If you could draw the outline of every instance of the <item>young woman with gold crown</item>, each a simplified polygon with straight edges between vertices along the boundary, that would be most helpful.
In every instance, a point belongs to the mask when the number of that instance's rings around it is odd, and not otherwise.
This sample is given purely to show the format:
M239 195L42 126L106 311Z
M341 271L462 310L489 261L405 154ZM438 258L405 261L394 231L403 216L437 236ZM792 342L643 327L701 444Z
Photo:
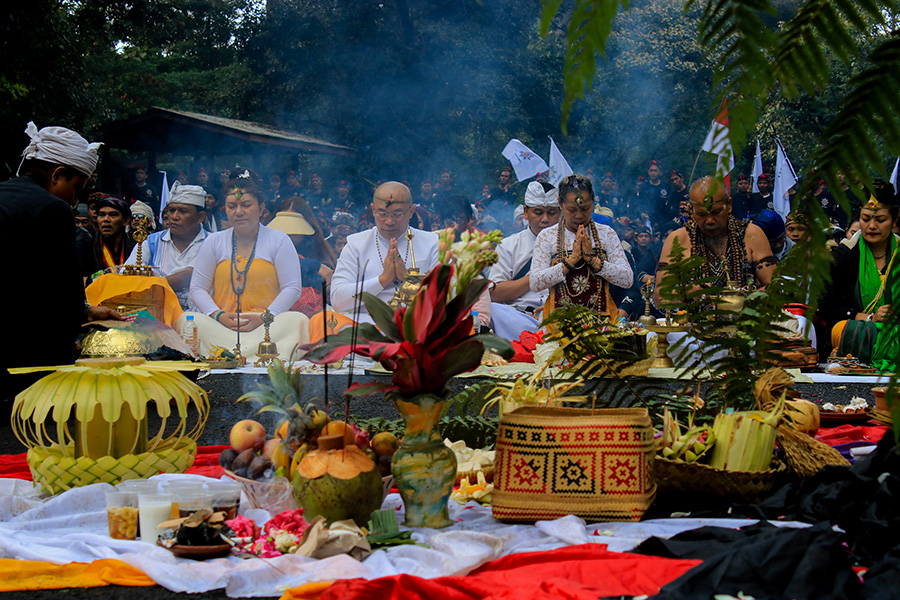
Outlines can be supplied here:
M609 291L609 283L628 289L633 282L633 272L618 238L613 229L605 225L595 223L592 218L594 194L590 180L581 175L575 174L563 179L559 185L559 203L562 216L558 226L545 229L539 234L535 244L530 283L532 291L550 290L544 314L548 316L555 306L578 305L590 307L602 315L607 315L615 322L618 318L618 312Z

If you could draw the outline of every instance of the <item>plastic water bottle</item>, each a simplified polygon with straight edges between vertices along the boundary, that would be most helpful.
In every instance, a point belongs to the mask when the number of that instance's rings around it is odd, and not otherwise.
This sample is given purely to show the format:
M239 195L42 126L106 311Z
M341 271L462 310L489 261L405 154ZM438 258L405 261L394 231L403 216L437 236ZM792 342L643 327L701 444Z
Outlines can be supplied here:
M191 354L194 356L199 356L199 340L197 327L193 315L188 315L182 329L182 337L189 349Z
M479 335L481 328L481 322L478 315L478 311L472 311L473 323L473 331L475 335Z

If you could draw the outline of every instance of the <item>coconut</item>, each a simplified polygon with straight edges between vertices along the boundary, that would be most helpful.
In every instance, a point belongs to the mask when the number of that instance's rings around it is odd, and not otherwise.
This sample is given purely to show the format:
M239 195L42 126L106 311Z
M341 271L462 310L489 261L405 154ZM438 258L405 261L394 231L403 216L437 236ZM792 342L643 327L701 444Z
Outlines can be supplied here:
M298 506L303 508L305 518L310 521L318 515L322 515L329 525L336 521L352 519L361 527L367 526L371 513L381 508L383 493L381 474L374 461L355 445L343 446L343 435L318 437L319 448L308 453L298 465L292 481L293 494Z

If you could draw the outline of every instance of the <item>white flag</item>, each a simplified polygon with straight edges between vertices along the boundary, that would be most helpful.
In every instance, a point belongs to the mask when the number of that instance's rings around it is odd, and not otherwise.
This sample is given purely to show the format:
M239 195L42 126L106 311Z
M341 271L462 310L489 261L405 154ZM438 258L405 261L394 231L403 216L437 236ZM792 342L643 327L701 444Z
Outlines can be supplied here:
M160 204L159 215L156 216L159 221L162 222L162 214L169 201L170 192L169 187L167 181L167 174L165 170L160 171L163 177L161 186L160 197Z
M550 141L549 167L550 171L548 178L548 182L555 187L558 187L560 181L564 178L574 173L566 160L559 150L551 136Z
M898 188L898 171L900 171L900 158L898 158L896 162L892 173L890 179L890 183L892 184L896 195Z
M724 180L726 190L730 189L730 173L733 169L735 164L733 151L729 137L727 105L724 99L720 110L712 124L711 128L701 150L717 155L717 166L716 175Z
M777 156L774 180L773 199L774 209L783 219L791 212L790 201L787 193L790 188L796 184L797 180L796 174L781 144L780 139L776 138L777 148Z
M549 170L549 168L545 161L521 142L520 140L512 138L502 152L503 156L507 158L510 162L515 171L518 180L523 181L541 172Z
M751 175L752 181L752 190L755 194L759 192L757 181L759 176L763 173L763 168L759 140L757 140L756 153L754 159Z

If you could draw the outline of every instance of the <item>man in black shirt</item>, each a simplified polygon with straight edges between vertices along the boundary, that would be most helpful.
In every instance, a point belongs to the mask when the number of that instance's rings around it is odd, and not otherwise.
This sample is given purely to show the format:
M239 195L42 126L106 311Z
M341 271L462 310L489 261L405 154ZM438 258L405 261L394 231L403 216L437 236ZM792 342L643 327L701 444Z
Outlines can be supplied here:
M655 223L671 220L678 217L678 208L676 204L674 208L669 205L671 191L668 184L661 179L662 170L660 164L656 159L649 162L648 173L648 178L639 189L637 210L642 213L647 213Z
M666 205L668 211L677 210L678 215L674 220L679 220L684 221L690 217L691 211L689 196L689 190L684 181L683 173L677 170L672 170L670 174L671 193L669 200Z
M0 347L0 424L9 425L8 415L15 395L42 376L9 375L7 369L15 367L68 364L74 359L74 345L80 326L86 320L122 317L106 307L88 307L85 302L83 281L76 249L76 229L72 207L78 194L97 165L97 144L90 144L74 131L59 127L49 127L39 130L30 122L26 131L30 139L16 178L0 184L0 255L7 258L4 276L10 290L0 296L0 310L8 316L3 333L11 342Z
M512 188L512 170L507 166L499 175L499 184L491 190L487 208L487 216L494 221L505 236L512 235L518 231L514 221L514 212L517 201L516 193Z
M757 179L758 193L753 194L752 199L752 204L750 216L751 220L755 220L761 210L765 209L774 210L774 199L772 193L773 184L774 184L772 176L766 173L761 173Z
M751 192L752 186L750 178L744 174L739 174L736 185L737 190L732 197L732 213L735 218L741 220L745 220L749 218L754 206L753 201L753 196Z
M144 202L151 207L154 215L159 215L160 211L160 201L159 194L153 185L148 183L148 170L142 165L135 170L135 182L131 191L131 200Z

